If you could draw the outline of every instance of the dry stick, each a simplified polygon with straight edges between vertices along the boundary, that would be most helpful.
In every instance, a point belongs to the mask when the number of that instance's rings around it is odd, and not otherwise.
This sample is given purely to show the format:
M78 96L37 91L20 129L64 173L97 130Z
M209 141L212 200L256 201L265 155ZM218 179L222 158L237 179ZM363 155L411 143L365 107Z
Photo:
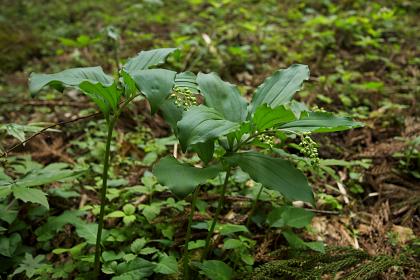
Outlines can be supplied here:
M90 104L86 103L72 102L63 101L49 100L25 100L20 103L24 105L37 106L63 106L74 107L85 108L90 107Z
M42 134L47 131L47 130L57 126L62 126L66 125L70 123L76 122L93 117L101 114L101 112L96 113L81 117L71 120L55 123L44 128L38 132L32 135L23 141L19 143L16 144L7 150L2 154L1 153L0 158L5 157L11 152L17 148L23 145L31 140L37 136Z

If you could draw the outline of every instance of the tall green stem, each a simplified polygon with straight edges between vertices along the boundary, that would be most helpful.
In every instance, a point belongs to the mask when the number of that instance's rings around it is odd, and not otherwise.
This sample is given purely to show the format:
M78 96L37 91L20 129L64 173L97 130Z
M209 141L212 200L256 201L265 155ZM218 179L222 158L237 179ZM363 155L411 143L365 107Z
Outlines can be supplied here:
M101 242L101 239L104 221L104 216L106 201L106 195L108 175L110 154L110 147L112 139L112 135L114 127L117 117L114 117L108 124L108 132L107 136L105 154L103 168L102 180L101 199L100 211L98 223L98 228L96 240L95 254L94 267L94 279L98 279L100 271Z
M205 244L205 248L201 257L201 261L202 260L206 259L209 252L211 246L210 242L212 235L213 235L216 224L219 218L220 213L223 207L226 190L231 171L231 170L230 166L226 172L225 178L220 197L218 201L218 206L209 231L207 235Z
M251 220L252 217L256 209L257 204L263 189L263 186L261 185L257 195L254 201L247 219L246 227L249 227Z
M191 205L191 210L189 216L187 230L185 242L183 252L183 257L184 275L183 279L187 279L186 280L190 279L189 262L189 255L188 244L190 240L191 236L191 228L195 211L196 206L196 202L199 191L200 186L198 186L195 190L193 194Z

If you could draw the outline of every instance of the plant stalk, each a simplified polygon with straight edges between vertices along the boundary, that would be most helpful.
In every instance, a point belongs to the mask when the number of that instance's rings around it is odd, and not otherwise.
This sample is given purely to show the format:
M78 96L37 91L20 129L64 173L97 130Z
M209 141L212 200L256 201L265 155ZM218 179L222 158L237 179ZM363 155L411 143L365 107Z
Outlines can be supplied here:
M189 260L189 255L188 244L190 240L191 236L191 228L195 211L196 206L196 202L200 187L198 185L194 192L192 198L191 206L191 210L189 216L187 230L186 236L183 253L183 258L184 274L183 279L187 280L190 279Z
M222 189L221 195L218 201L218 207L217 207L215 215L213 219L211 227L207 235L205 244L205 248L201 257L201 261L205 260L210 250L211 245L210 242L212 235L213 235L216 224L219 218L220 213L223 207L226 190L231 171L231 170L230 166L226 172L224 183Z
M108 175L110 154L110 148L112 139L112 135L117 116L115 117L108 123L108 131L106 143L106 147L104 160L102 180L101 199L100 211L98 223L98 229L97 233L95 250L94 271L94 279L98 279L100 272L100 267L101 245L101 241L102 233L104 222L104 216L106 201L106 195Z
M247 219L246 227L249 227L250 223L251 223L251 219L256 209L257 204L263 189L263 186L261 185L257 195L254 201Z

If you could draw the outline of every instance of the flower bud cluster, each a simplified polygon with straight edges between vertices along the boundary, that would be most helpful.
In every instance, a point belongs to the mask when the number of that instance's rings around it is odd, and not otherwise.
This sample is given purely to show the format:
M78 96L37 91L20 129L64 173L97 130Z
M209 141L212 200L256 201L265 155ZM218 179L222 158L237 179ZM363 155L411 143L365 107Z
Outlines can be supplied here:
M274 136L265 134L262 134L258 136L258 140L270 146L271 148L274 144L274 140L275 140Z
M310 159L311 166L315 166L319 165L318 145L308 134L303 134L305 135L301 135L301 143L298 145L301 147L301 151L304 156Z
M175 99L175 104L179 107L183 107L187 109L194 105L197 105L197 101L195 96L190 89L189 89L185 87L175 87L172 92L171 96L170 97Z
M328 112L322 107L318 107L318 105L313 106L311 109L313 112Z

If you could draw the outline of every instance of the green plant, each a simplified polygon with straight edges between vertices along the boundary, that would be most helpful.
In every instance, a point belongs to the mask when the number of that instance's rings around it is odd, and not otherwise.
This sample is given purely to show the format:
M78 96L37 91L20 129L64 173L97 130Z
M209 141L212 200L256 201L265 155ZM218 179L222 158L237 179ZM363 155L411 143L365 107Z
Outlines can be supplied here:
M96 240L95 261L94 265L95 273L95 277L98 277L100 269L101 243L102 229L103 229L106 200L106 195L112 136L115 126L121 113L128 104L139 95L138 90L147 97L151 106L152 112L156 112L159 107L164 105L165 101L172 91L175 82L176 72L163 69L148 69L152 67L163 63L168 55L174 52L177 49L169 48L140 52L136 57L129 59L125 65L118 71L118 78L116 79L104 73L101 67L72 68L55 74L31 74L30 79L30 89L31 93L35 93L39 91L44 87L48 85L56 89L61 91L66 87L76 88L92 99L99 108L105 118L107 125L107 135L105 152L103 162L102 187L100 193L101 201ZM132 220L129 212L128 216L124 217L127 223ZM127 210L123 212L127 214Z
M21 174L21 177L17 179L13 179L9 176L0 168L0 199L6 198L10 195L13 195L13 199L9 207L15 203L17 199L27 202L37 203L49 209L49 206L47 198L47 194L40 190L32 187L40 186L58 181L66 180L77 177L83 171L69 169L67 164L61 163L55 163L42 167L38 164L32 165L28 168L24 168L24 166L15 165L14 171ZM26 164L24 160L22 164Z
M233 170L239 167L248 174L252 179L266 187L282 194L286 200L292 201L297 200L313 204L314 198L310 187L303 173L292 165L288 160L267 155L279 139L283 140L296 135L305 135L303 145L312 159L312 163L317 163L313 143L306 134L339 131L361 126L362 124L343 117L337 117L330 113L318 111L312 112L302 104L292 100L293 95L301 88L303 81L309 78L308 66L295 64L286 69L277 71L255 90L252 101L248 104L235 86L221 80L215 73L207 74L199 73L196 79L189 79L188 86L204 97L204 105L186 104L184 96L174 95L184 107L184 112L179 117L174 128L182 149L196 152L206 167L199 168L182 162L170 156L163 158L154 168L154 173L162 184L166 185L175 194L182 197L194 192L191 208L194 213L197 192L193 191L200 185L215 177L220 173L224 173L224 182L221 189L216 211L212 221L209 226L204 248L201 257L202 261L206 259L212 247L211 240L224 204L224 199ZM291 233L285 233L286 240L296 245L300 241ZM187 247L192 220L190 213L187 234ZM185 95L191 96L191 90L177 90ZM184 257L185 264L189 262L187 253ZM190 275L185 270L185 275ZM289 211L290 216L294 213Z

